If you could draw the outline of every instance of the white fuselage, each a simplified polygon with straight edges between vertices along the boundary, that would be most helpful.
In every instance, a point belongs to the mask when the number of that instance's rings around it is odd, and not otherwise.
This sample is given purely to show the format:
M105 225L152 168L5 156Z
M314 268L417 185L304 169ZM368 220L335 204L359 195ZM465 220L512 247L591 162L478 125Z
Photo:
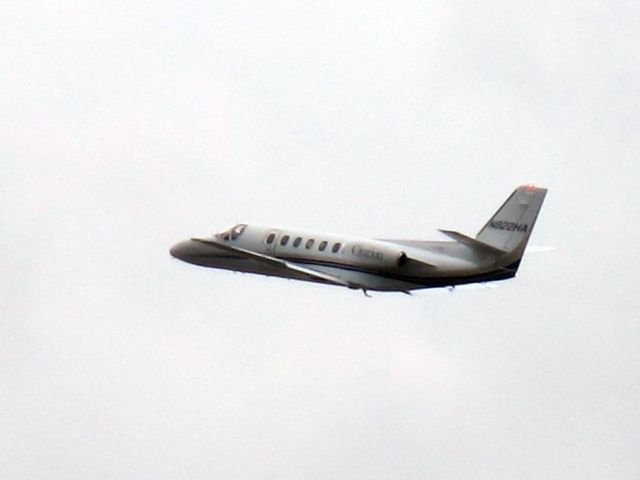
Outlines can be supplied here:
M460 284L503 280L515 276L547 190L528 184L516 188L474 238L452 230L439 230L454 241L387 240L369 239L284 228L275 228L255 225L239 224L223 232L207 238L195 238L175 244L170 251L175 258L198 265L316 282L363 290L406 291L416 289L449 286Z
M434 286L443 286L480 281L477 277L491 272L495 258L488 256L483 257L465 246L455 242L441 241L422 242L378 240L284 228L274 228L255 225L242 225L242 233L234 237L232 229L213 236L212 240L309 267L359 285L365 285L372 290L409 290ZM189 240L176 245L172 250L173 255L190 263L204 266L305 280L310 280L293 272L283 273L281 269L271 268L263 263L220 249L214 245ZM413 261L405 261L408 256Z

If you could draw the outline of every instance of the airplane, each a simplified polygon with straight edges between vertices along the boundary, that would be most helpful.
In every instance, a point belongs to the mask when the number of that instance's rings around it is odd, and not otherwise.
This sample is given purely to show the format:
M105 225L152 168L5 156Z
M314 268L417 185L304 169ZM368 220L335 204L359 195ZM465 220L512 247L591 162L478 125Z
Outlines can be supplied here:
M453 230L439 230L453 241L434 241L399 239L371 239L241 223L210 237L195 237L176 244L169 250L172 256L182 261L201 266L328 284L360 290L368 297L368 291L394 291L410 294L412 290L441 287L453 289L456 285L504 280L515 276L548 189L528 184L517 187L514 191L473 238Z

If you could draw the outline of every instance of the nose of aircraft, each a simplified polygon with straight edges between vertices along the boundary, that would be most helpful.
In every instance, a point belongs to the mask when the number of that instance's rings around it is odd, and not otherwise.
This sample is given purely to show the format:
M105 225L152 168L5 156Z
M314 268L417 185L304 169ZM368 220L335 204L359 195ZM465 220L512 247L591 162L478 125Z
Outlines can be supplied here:
M170 252L171 255L176 258L188 262L192 253L194 248L192 240L187 240L180 242L171 247Z

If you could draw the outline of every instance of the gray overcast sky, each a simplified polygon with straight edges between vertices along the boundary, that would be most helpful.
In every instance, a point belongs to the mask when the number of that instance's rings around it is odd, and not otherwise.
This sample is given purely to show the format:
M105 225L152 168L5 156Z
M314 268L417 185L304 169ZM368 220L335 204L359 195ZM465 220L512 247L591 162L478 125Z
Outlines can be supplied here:
M181 2L7 1L0 12L0 449L1 479L339 478L350 479L638 478L640 434L640 302L639 295L640 7L637 1L428 2L340 1ZM215 232L239 220L381 237L438 238L437 227L475 232L515 186L529 180L550 189L531 243L558 247L555 252L526 255L517 278L496 287L422 291L413 297L379 293L371 299L344 289L197 268L171 259L167 249L179 239Z

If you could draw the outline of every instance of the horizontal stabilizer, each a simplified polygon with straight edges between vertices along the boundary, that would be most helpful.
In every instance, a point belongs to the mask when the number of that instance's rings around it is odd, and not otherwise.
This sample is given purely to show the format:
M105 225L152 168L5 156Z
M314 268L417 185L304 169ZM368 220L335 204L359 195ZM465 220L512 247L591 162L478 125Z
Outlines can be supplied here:
M482 242L458 232L450 230L440 229L439 231L444 234L448 236L458 242L465 245L474 250L480 252L495 255L497 256L506 253L505 251L492 246Z

